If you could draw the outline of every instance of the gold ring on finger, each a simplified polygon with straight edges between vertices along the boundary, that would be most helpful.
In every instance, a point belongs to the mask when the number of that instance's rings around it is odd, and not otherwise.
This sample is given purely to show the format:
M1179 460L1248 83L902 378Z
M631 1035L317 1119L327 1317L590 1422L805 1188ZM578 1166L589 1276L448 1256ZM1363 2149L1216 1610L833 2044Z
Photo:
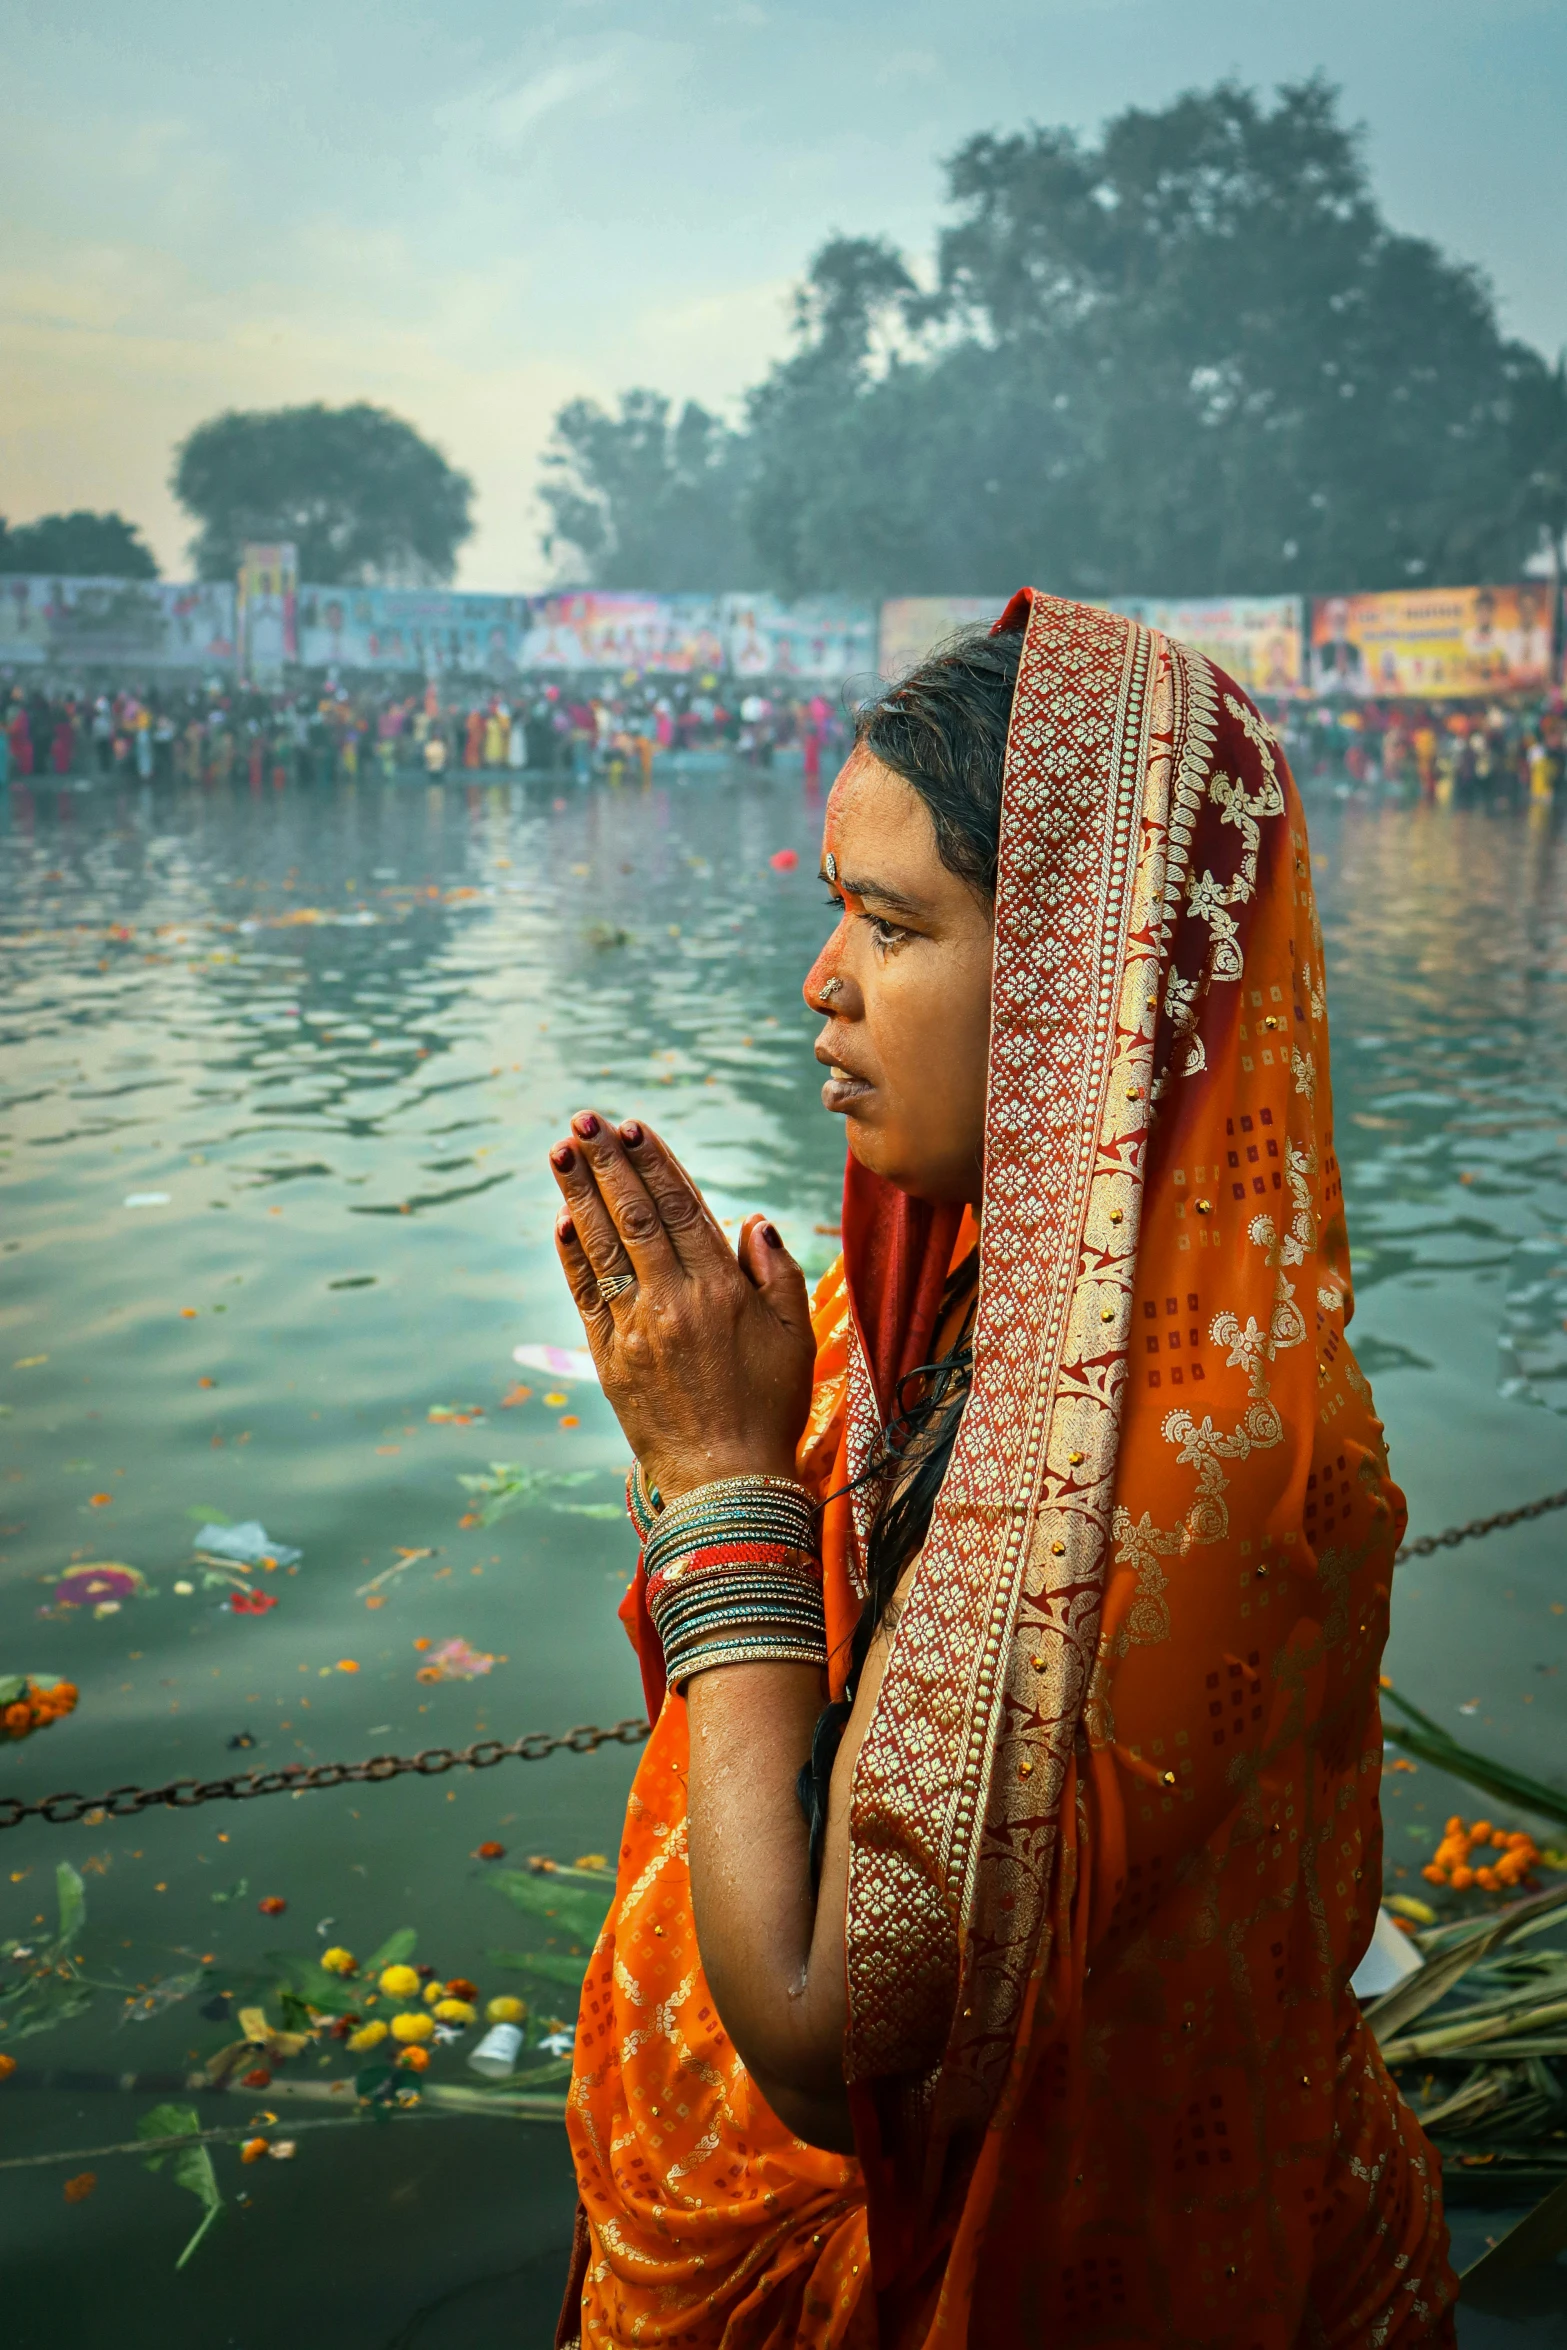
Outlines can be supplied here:
M628 1271L598 1280L597 1286L603 1302L611 1303L628 1290L636 1286L637 1276L632 1272Z

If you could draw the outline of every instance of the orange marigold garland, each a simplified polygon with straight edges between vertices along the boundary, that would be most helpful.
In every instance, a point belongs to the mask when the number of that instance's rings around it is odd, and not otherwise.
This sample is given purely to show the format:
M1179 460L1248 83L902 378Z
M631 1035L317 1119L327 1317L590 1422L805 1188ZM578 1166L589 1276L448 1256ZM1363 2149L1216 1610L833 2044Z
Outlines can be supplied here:
M57 1676L45 1674L20 1674L0 1677L0 1728L10 1739L20 1739L59 1720L76 1708L79 1693L75 1685Z

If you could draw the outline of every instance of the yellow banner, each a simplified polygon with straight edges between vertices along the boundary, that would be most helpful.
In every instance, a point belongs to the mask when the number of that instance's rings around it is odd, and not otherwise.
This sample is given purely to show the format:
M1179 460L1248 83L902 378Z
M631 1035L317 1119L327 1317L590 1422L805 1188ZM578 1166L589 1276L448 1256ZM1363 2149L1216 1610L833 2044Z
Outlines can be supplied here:
M1544 689L1551 683L1550 591L1547 585L1532 583L1491 587L1410 590L1321 598L1314 603L1311 634L1311 681L1316 692L1366 697L1440 699Z

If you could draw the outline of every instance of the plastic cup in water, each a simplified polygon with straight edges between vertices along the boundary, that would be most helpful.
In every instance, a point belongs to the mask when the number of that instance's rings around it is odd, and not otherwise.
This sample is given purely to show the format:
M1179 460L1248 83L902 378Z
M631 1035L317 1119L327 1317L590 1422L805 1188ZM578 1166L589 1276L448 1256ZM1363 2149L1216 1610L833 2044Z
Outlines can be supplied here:
M522 2030L515 2024L501 2023L492 2027L470 2053L467 2061L471 2069L490 2079L504 2079L513 2073L523 2041Z

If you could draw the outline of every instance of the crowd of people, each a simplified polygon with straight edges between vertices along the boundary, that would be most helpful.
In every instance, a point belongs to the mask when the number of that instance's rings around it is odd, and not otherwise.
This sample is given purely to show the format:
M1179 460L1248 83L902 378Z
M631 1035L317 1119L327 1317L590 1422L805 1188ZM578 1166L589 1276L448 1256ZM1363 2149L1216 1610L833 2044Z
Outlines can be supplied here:
M5 691L0 719L0 780L92 775L148 781L314 783L378 773L386 777L509 772L561 777L648 777L660 756L718 754L766 767L780 748L797 747L809 778L848 743L850 725L842 697L827 690L729 690L716 676L624 678L592 687L548 685L525 696L438 684L398 689L338 682L268 691L252 686L127 686L111 692L15 684Z
M477 773L647 780L660 758L701 754L735 757L765 768L780 750L798 750L808 780L832 772L847 746L852 726L848 696L823 688L728 688L716 677L627 676L596 685L549 685L525 695L433 684L397 689L329 681L317 687L145 686L96 691L17 684L0 691L0 780L91 775L192 782L319 783L377 773L387 778ZM1275 703L1269 710L1299 776L1329 775L1353 785L1460 803L1553 798L1567 785L1567 715L1559 692L1541 699L1480 707L1333 701Z
M1334 701L1276 706L1271 711L1298 778L1329 775L1365 789L1380 788L1443 803L1465 804L1550 799L1562 794L1567 775L1567 714L1560 692L1542 698L1481 707Z

